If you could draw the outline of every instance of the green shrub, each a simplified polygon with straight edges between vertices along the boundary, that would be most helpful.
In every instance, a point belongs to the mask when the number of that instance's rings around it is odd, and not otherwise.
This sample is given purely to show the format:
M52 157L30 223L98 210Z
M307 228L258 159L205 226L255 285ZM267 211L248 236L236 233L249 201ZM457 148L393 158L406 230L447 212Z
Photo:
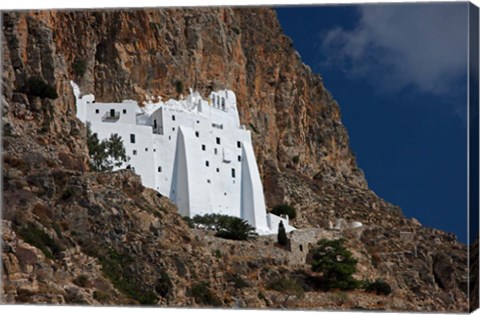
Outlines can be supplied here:
M311 269L315 272L322 272L321 285L326 289L338 288L342 290L347 290L356 288L359 286L359 282L351 276L356 272L357 260L353 258L352 254L344 246L344 239L338 239L336 240L321 240L318 244L319 246L313 249Z
M130 267L134 261L134 258L129 255L124 253L122 255L113 249L109 249L107 255L101 255L95 252L90 253L98 258L102 268L104 275L110 279L112 283L120 292L144 305L151 305L156 304L157 300L158 300L156 294L149 288L145 287L145 284L140 280L138 275L134 273Z
M245 288L250 286L250 284L246 281L239 275L237 274L233 274L235 275L231 276L230 281L232 281L234 285L235 288L240 289Z
M173 284L169 274L165 271L162 271L158 280L155 287L155 291L161 296L165 298L168 298L172 296L173 288Z
M194 297L196 302L203 305L216 306L222 306L222 301L212 292L208 283L203 281L199 283L197 283L191 287L190 292L190 296Z
M298 282L290 278L282 277L280 277L275 279L268 283L267 282L267 287L268 289L280 292L286 293L289 295L294 295L298 297L300 297L304 292L302 285Z
M94 291L93 294L93 298L98 301L101 302L106 302L110 300L111 298L109 294L104 292L98 291Z
M76 59L72 66L74 74L79 77L82 77L85 73L87 68L86 63L87 62L83 59Z
M34 77L27 80L26 84L19 90L29 96L44 98L55 99L58 97L55 87L50 85L38 77Z
M271 212L271 213L279 216L282 215L288 215L289 219L294 219L296 216L296 210L293 206L286 204L280 204L282 205L278 205L274 206Z
M73 190L70 188L66 188L62 193L61 198L62 200L66 200L72 197L74 194Z
M377 279L373 282L366 281L365 285L365 291L370 292L374 292L378 295L389 295L392 293L392 289L390 285L384 281L380 279Z
M47 258L54 259L62 250L61 246L56 243L48 234L31 223L30 223L25 226L22 226L18 231L18 233L23 240L33 246L41 250Z
M217 248L214 252L215 257L220 259L221 257L222 259L222 252L218 249Z
M190 217L186 216L181 217L192 230L195 226L193 221Z
M73 282L76 285L82 287L86 287L91 283L86 275L80 275L74 279Z
M226 215L214 214L208 214L201 216L197 215L192 219L193 227L201 227L208 230L212 230L216 232L216 236L228 239L235 240L245 240L254 239L257 235L255 232L255 228L248 224L248 222L240 218Z
M278 231L277 237L278 243L282 246L286 246L288 243L288 239L286 233L285 228L283 224L283 221L280 221Z

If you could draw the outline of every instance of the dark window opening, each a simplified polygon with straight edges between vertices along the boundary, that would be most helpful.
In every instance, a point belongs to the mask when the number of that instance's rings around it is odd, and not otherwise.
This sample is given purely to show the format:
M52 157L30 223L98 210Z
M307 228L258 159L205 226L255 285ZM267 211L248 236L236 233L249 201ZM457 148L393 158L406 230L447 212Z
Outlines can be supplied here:
M195 133L196 138L197 137L199 137L199 132L197 130Z
M175 115L172 115L172 120L175 121L176 120Z
M241 148L241 142L239 141L237 141L237 147L240 148Z
M126 114L127 112L127 110L125 109L123 109L123 114Z
M216 172L219 172L220 171L219 168L216 168Z
M206 161L205 163L206 167L209 167L209 161Z
M135 150L133 150L133 155L136 155L137 153L137 151Z
M211 183L210 179L207 179L207 183Z
M232 173L232 177L235 178L235 170L236 169L232 168L231 173Z
M216 156L218 152L217 148L214 148L214 153Z
M148 152L148 148L145 148L145 151Z
M115 110L114 109L110 109L110 117L115 117Z
M99 114L99 109L96 109L95 112L97 114Z
M135 134L130 134L130 141L131 143L135 143Z
M202 144L202 151L205 151L206 149L206 145Z
M161 172L162 171L162 167L160 165L158 168L158 172Z
M238 158L238 161L241 162L241 156L239 154Z
M157 129L157 121L155 118L153 128L156 129Z
M216 143L218 144L222 143L221 142L219 137L216 137Z
M299 245L299 250L303 252L303 245Z

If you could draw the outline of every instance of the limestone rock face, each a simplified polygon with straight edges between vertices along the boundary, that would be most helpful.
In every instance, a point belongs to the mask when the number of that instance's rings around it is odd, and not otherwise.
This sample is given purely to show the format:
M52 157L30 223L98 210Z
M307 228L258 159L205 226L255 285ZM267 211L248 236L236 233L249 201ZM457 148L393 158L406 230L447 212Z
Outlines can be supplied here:
M281 307L345 309L355 308L426 311L467 311L467 249L450 234L422 227L417 220L404 218L399 208L381 199L370 190L349 146L347 132L341 122L339 106L325 88L320 77L303 64L290 39L284 35L273 10L268 8L215 8L179 9L52 11L10 12L3 15L2 43L3 47L2 98L3 148L3 260L4 266L2 299L10 303L126 304L153 303L172 306ZM308 249L312 244L295 244L295 251L276 247L274 239L265 238L253 243L222 240L206 232L189 230L169 201L142 187L139 178L129 171L110 173L89 173L85 127L75 117L74 97L69 82L72 78L87 93L94 93L100 101L143 100L147 97L178 98L191 86L206 95L213 89L228 88L236 92L241 122L251 131L268 207L288 203L297 208L297 216L292 222L297 228L322 230L312 235L329 238L343 237L359 262L357 279L383 278L393 287L392 295L385 297L358 290L343 295L315 290L309 265L293 254ZM54 87L59 97L53 100L26 95L22 87L35 76ZM296 296L270 289L268 282L279 277L291 278L302 283L306 293ZM208 284L211 295L205 301L194 296L195 285ZM337 218L348 224L360 222L362 227L330 230Z

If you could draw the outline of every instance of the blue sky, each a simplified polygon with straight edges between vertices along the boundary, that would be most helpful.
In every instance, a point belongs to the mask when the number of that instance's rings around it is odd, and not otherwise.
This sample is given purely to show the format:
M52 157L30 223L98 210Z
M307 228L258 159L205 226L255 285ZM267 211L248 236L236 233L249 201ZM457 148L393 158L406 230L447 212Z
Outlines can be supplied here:
M284 32L291 37L304 62L322 76L325 85L340 105L343 121L349 132L351 146L357 157L358 164L364 171L369 185L380 197L400 206L407 217L415 217L424 225L455 233L461 242L467 242L467 204L466 199L467 183L467 121L467 22L468 8L467 3L444 3L424 4L378 4L275 8Z

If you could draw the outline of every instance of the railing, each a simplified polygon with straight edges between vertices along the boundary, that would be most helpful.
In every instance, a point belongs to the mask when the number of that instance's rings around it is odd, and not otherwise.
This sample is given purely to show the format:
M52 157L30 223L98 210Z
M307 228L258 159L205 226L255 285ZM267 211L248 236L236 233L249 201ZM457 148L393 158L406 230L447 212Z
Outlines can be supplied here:
M120 113L119 111L115 111L113 116L112 117L111 112L108 112L103 115L102 120L104 122L116 122L120 117Z

